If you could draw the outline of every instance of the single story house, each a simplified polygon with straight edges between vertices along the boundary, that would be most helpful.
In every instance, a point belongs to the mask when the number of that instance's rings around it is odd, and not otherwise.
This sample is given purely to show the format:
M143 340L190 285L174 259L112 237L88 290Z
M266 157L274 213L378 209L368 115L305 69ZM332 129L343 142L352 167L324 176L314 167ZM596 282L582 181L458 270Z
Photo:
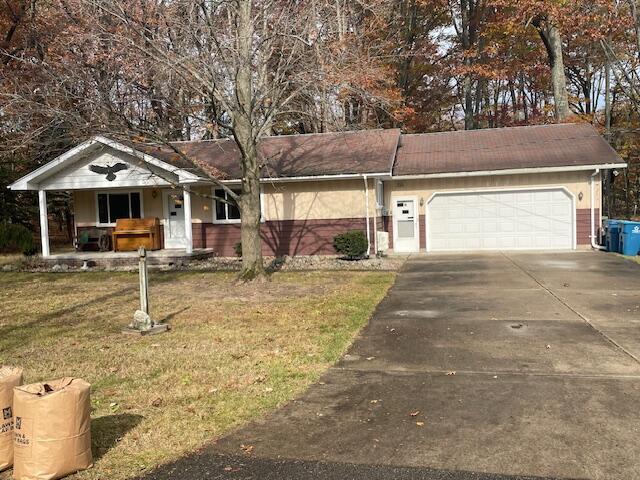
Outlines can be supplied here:
M264 255L333 254L332 241L335 234L355 228L367 232L371 251L412 252L537 249L574 249L592 244L600 221L602 171L627 167L625 163L591 125L577 124L552 125L423 134L404 134L394 129L267 137L259 145L265 162L262 174L262 231ZM214 201L211 196L224 194L204 172L166 146L125 143L98 135L70 150L8 186L13 190L35 190L39 192L43 256L49 255L46 193L65 190L73 193L76 231L97 227L112 229L117 218L157 217L161 221L162 245L164 249L211 249L221 256L234 255L233 247L240 238L239 211L232 204ZM208 172L231 187L238 186L241 174L238 149L231 139L177 142L172 145L190 158L197 158Z

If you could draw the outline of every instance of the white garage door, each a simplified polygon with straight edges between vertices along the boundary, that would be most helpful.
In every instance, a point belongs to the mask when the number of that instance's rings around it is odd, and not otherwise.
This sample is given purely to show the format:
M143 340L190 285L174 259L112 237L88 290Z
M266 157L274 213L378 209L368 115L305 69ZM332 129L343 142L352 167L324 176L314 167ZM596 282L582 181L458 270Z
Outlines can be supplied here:
M541 190L491 191L476 193L450 193L436 194L427 204L427 251L544 249L570 249L574 247L573 202L568 193L562 189Z

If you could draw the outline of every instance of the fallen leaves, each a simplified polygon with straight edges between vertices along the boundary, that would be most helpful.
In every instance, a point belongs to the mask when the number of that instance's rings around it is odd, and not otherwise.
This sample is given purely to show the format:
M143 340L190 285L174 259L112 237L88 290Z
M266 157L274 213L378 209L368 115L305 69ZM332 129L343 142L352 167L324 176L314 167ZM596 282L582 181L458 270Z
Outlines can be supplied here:
M419 415L420 414L420 410L415 410L417 411L412 412L409 414L411 417L415 417Z
M247 454L251 454L253 451L254 447L253 445L249 445L241 444L240 447L243 452Z
M420 427L424 426L424 422L418 421L420 422L416 422L416 424L419 428Z

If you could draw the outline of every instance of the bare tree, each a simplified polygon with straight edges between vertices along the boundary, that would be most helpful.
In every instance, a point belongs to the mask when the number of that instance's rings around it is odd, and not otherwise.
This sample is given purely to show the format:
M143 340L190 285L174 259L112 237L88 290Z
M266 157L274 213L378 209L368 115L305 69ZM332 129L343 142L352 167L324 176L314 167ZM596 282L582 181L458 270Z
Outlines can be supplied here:
M313 40L309 35L309 26L312 22L304 3L293 0L249 0L213 1L181 0L171 3L144 1L138 2L86 0L84 4L100 14L93 19L104 18L100 35L123 50L135 49L142 60L156 64L160 70L180 78L182 91L197 102L186 102L197 127L213 135L228 132L238 147L242 174L240 195L218 180L210 166L198 164L197 159L187 158L212 174L211 179L223 189L241 211L242 269L240 277L243 281L264 278L260 230L260 178L267 159L262 157L259 147L259 140L268 133L276 117L313 79L315 71L310 62L313 58L307 52ZM160 129L128 122L127 130L141 132L165 142L174 139ZM146 15L140 15L142 9L146 10Z

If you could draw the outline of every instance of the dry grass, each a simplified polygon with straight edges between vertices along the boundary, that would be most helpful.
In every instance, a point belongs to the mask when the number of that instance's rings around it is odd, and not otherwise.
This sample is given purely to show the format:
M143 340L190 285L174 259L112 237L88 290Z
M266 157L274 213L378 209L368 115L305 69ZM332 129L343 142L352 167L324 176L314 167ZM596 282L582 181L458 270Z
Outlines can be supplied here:
M291 399L317 378L344 351L393 281L393 273L322 272L277 273L267 285L232 287L232 273L153 273L151 277L151 305L154 318L169 321L174 329L168 334L141 338L122 335L119 329L128 323L138 304L136 274L98 272L67 274L0 273L0 363L24 366L28 382L67 376L83 377L92 384L94 468L73 477L79 479L126 479L175 458Z
M21 254L14 254L0 253L0 267L1 267L5 265L15 265L21 263L25 257Z

